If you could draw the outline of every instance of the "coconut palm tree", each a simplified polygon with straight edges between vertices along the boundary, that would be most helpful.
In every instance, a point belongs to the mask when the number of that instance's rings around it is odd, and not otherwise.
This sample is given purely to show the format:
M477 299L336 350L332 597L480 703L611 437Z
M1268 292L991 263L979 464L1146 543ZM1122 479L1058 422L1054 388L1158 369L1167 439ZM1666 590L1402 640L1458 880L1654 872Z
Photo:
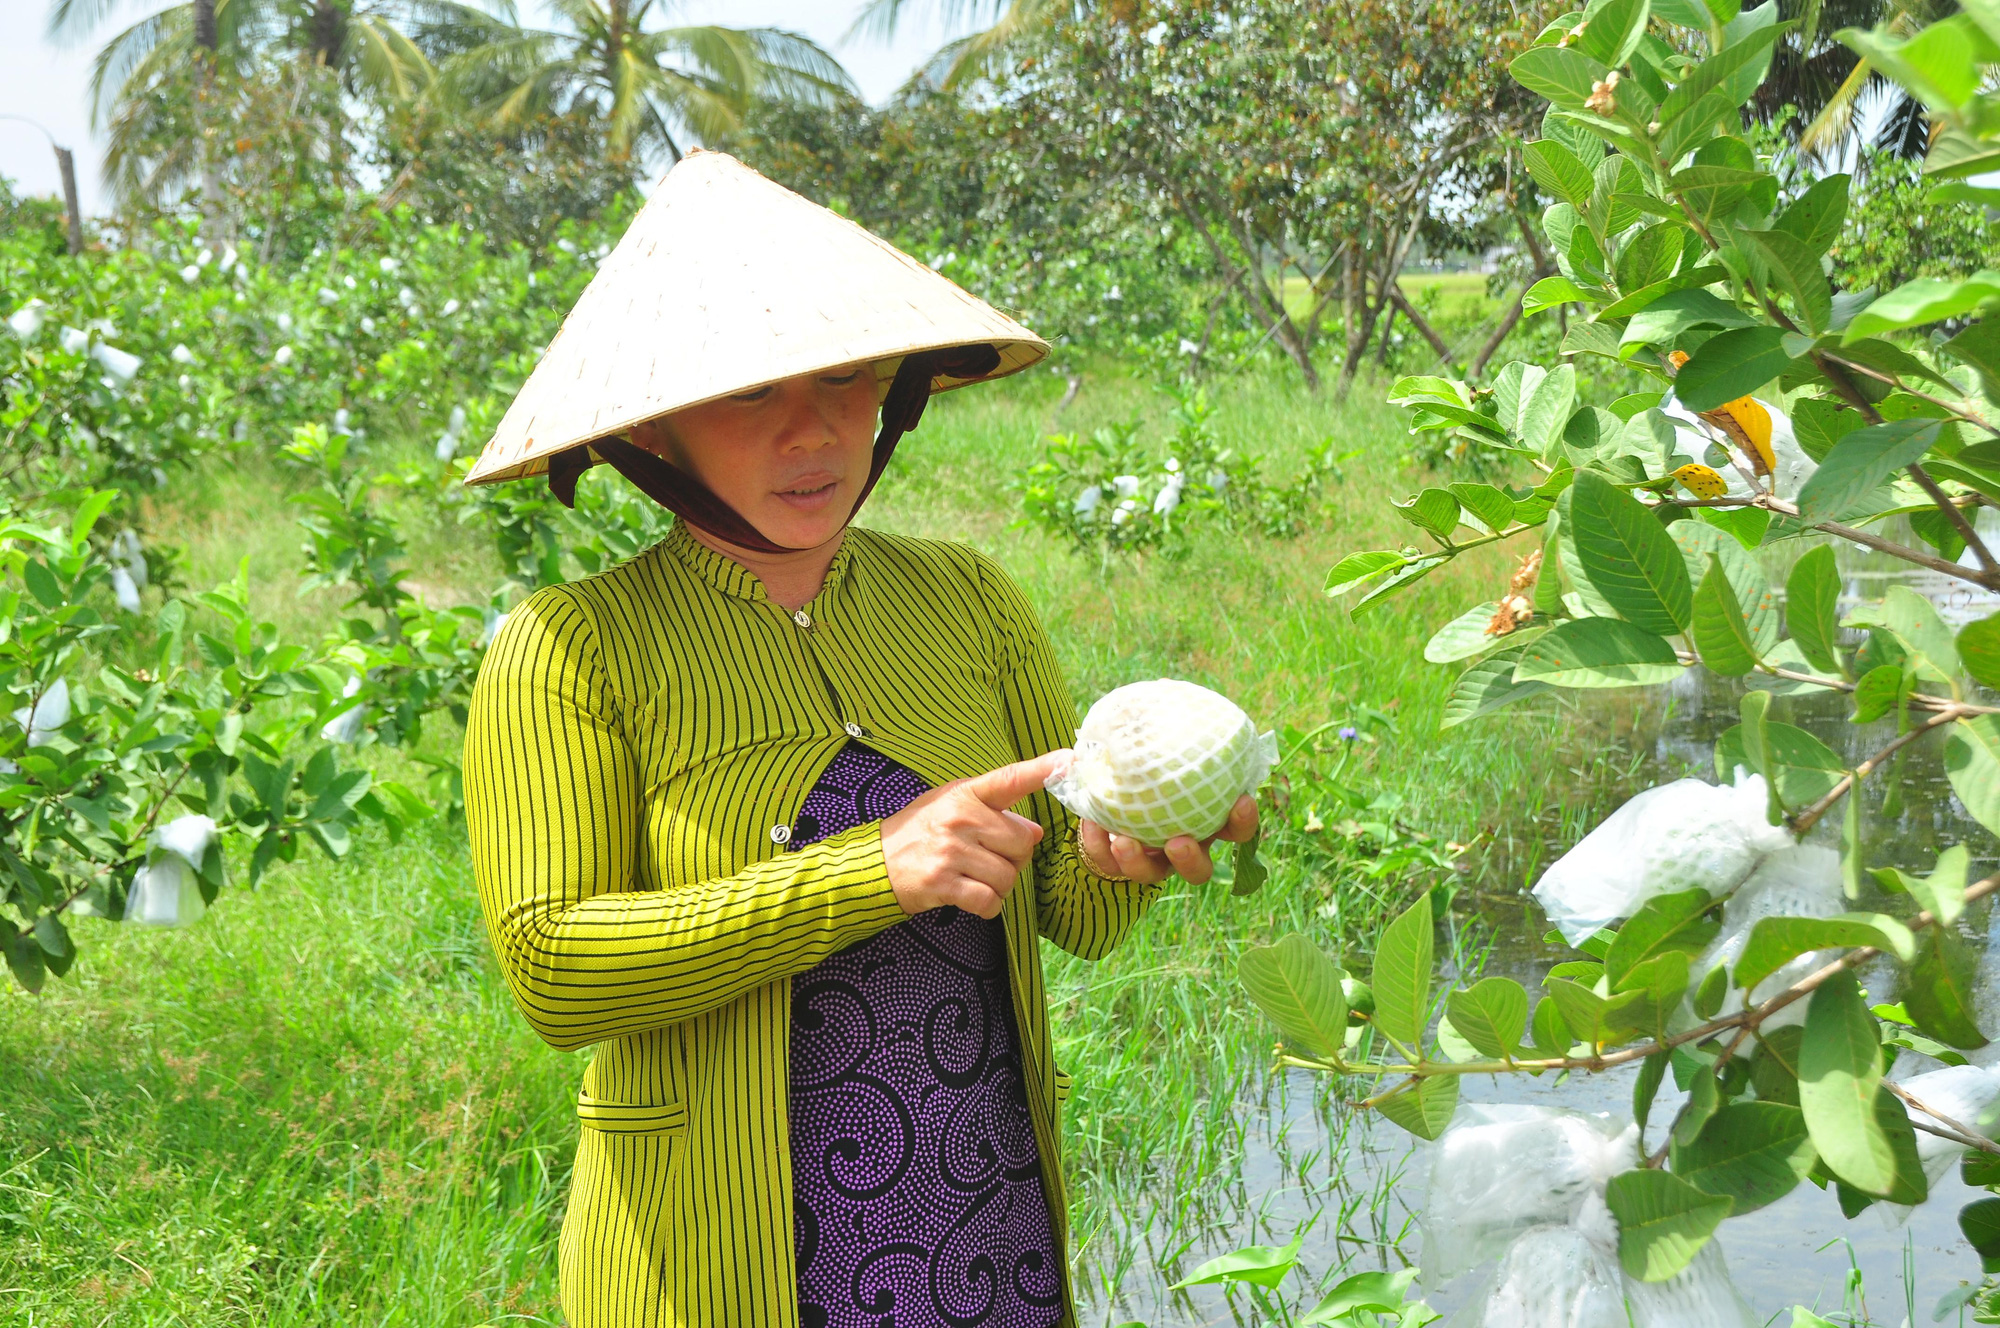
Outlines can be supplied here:
M1955 0L1781 0L1781 17L1799 24L1776 45L1769 75L1751 103L1752 114L1767 124L1795 109L1803 119L1788 126L1804 156L1821 161L1840 160L1862 141L1872 106L1885 108L1874 133L1875 146L1909 158L1923 157L1929 145L1929 121L1922 104L1830 35L1846 27L1870 29L1883 22L1905 37L1958 10Z
M346 94L381 101L408 101L429 85L432 64L403 26L417 22L442 32L459 19L459 7L448 0L189 0L146 14L113 36L94 57L89 90L94 128L107 129L106 175L122 203L169 197L198 176L207 219L220 204L220 171L213 145L217 78L247 76L262 62L291 62L332 72ZM87 39L119 9L125 0L54 0L49 21L50 36L61 43ZM344 123L328 125L329 145L338 153Z
M804 36L774 28L735 28L711 25L653 25L671 12L672 0L548 0L559 25L551 29L528 28L517 20L510 0L495 0L495 13L472 21L458 36L466 48L441 61L434 97L470 113L495 130L507 131L539 115L587 110L601 121L607 147L616 161L638 161L656 147L677 161L689 136L712 140L737 128L752 100L765 97L818 102L854 91L847 73L831 55Z

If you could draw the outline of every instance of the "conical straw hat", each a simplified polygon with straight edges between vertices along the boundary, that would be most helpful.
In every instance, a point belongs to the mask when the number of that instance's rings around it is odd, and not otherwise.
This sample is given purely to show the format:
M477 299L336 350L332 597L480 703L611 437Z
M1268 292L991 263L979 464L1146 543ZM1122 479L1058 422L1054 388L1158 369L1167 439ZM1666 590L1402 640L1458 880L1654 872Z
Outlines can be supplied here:
M719 152L695 151L669 171L584 291L466 478L469 485L543 474L551 454L613 436L660 415L787 378L847 364L893 360L913 352L989 343L999 354L999 367L975 378L937 377L933 392L1009 374L1041 360L1049 347L1032 332L865 230Z

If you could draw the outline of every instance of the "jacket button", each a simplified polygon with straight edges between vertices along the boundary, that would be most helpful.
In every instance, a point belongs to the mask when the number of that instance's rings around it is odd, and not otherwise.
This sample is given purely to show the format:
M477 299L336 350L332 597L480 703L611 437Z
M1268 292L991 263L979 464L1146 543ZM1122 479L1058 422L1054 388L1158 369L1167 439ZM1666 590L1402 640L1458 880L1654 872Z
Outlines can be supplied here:
M866 730L856 722L847 722L843 727L845 732L850 738L859 739L866 737Z
M801 628L808 629L812 627L812 619L805 609L801 608L793 612L792 617L794 622Z
M770 839L774 844L782 846L788 843L792 836L792 830L790 826L785 824L779 824L772 826L769 832Z

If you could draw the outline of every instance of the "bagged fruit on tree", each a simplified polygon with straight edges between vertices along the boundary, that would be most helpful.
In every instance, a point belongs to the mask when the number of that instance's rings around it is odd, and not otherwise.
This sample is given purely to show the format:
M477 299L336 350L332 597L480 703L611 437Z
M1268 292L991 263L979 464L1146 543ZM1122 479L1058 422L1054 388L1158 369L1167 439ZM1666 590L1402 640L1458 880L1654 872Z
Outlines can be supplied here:
M1277 759L1275 734L1259 735L1250 717L1226 698L1195 683L1165 679L1123 685L1100 698L1084 717L1070 761L1051 776L1046 787L1067 809L1116 833L1157 849L1179 834L1205 839L1222 829L1236 800L1261 786Z
M1846 910L1839 852L1827 846L1794 845L1768 855L1724 903L1721 930L1690 968L1691 991L1716 966L1733 966L1740 957L1754 928L1764 919L1780 917L1830 918ZM1764 978L1749 995L1750 1004L1762 1004L1825 964L1837 951L1821 950L1798 955ZM1796 1001L1762 1020L1761 1028L1771 1029L1804 1022L1808 1002ZM1732 983L1726 990L1718 1015L1734 1015L1745 1007L1745 993Z
M1769 855L1796 842L1788 830L1768 822L1769 790L1762 776L1740 773L1734 784L1715 786L1691 777L1649 789L1630 799L1545 872L1532 891L1564 938L1574 946L1659 895L1701 887L1715 898L1730 894Z
M1533 1105L1469 1104L1462 1105L1431 1151L1429 1180L1421 1218L1423 1239L1421 1269L1431 1290L1499 1255L1531 1228L1571 1223L1594 1201L1600 1207L1608 1178L1639 1163L1637 1130L1629 1122L1609 1116Z
M188 814L176 818L155 830L146 864L136 874L128 892L124 921L131 924L159 927L190 926L204 915L207 905L197 874L213 844L217 824L206 815Z
M1514 1240L1501 1257L1487 1285L1479 1288L1451 1323L1451 1328L1629 1328L1622 1277L1614 1243L1608 1251L1573 1225L1536 1226Z

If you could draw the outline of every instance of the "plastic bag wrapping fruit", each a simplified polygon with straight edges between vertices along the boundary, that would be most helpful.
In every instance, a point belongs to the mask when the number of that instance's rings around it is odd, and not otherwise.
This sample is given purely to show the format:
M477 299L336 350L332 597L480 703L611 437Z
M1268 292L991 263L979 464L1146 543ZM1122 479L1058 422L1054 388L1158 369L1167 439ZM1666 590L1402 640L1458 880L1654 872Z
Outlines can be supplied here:
M1733 1283L1720 1245L1711 1239L1679 1274L1659 1283L1646 1283L1627 1277L1624 1284L1633 1328L1756 1328L1763 1321L1755 1315Z
M1434 1148L1423 1216L1423 1268L1428 1290L1483 1265L1487 1266L1449 1322L1449 1328L1754 1328L1757 1321L1734 1287L1718 1245L1710 1242L1682 1272L1662 1283L1644 1284L1624 1274L1618 1258L1618 1226L1603 1197L1608 1180L1638 1163L1637 1128L1615 1117L1534 1106L1464 1106Z
M1203 838L1221 830L1236 799L1261 785L1277 759L1275 734L1258 734L1249 716L1226 698L1195 683L1165 679L1129 684L1105 694L1090 709L1080 726L1072 758L1048 779L1047 788L1068 810L1154 848L1183 833Z
M1690 777L1644 791L1629 800L1547 870L1533 890L1551 922L1573 946L1597 930L1631 914L1654 896L1701 887L1718 898L1735 890L1768 855L1795 843L1788 829L1767 823L1768 789L1761 776L1740 773L1735 784L1716 786Z
M1766 856L1723 905L1722 929L1691 967L1691 987L1719 964L1732 965L1739 959L1754 927L1763 919L1780 916L1825 918L1845 910L1839 853L1830 847L1794 844ZM1835 952L1817 951L1796 957L1762 980L1751 994L1752 1003L1764 1002L1827 963ZM1803 1023L1808 1003L1798 1000L1763 1021L1766 1029ZM1745 1007L1744 992L1731 984L1718 1013L1733 1015Z
M124 921L142 926L177 927L192 925L204 915L207 907L195 875L215 836L216 823L206 815L182 815L153 832L153 847L147 862L137 873L128 892Z
M1990 925L1985 946L1974 980L1971 996L1971 1013L1976 1025L1989 1036L2000 1031L2000 925ZM1982 1066L2000 1066L2000 1038L1996 1038L1984 1047L1962 1053L1971 1064Z
M1502 1254L1516 1238L1533 1227L1572 1223L1594 1195L1601 1199L1608 1178L1637 1164L1637 1129L1610 1116L1529 1105L1469 1104L1461 1107L1432 1150L1423 1217L1422 1266L1428 1287L1434 1287Z
M1450 1321L1450 1328L1628 1328L1622 1275L1614 1248L1609 1250L1572 1225L1532 1227L1509 1245L1488 1281L1477 1288L1461 1312Z
M1760 401L1756 403L1768 417L1772 492L1784 499L1795 499L1803 485L1817 471L1817 465L1797 442L1795 430L1787 414ZM1710 444L1727 437L1728 431L1718 425L1700 423L1696 415L1671 399L1661 409L1676 426L1677 450L1698 461L1706 460ZM1751 459L1732 438L1724 449L1735 454L1737 464L1728 464L1717 468L1731 496L1748 498L1753 492L1738 465Z
M1949 1066L1898 1080L1901 1087L1931 1111L1927 1112L1905 1105L1912 1122L1944 1126L1933 1112L1989 1137L1996 1123L2000 1123L2000 1068L1969 1065ZM1931 1186L1937 1185L1967 1150L1967 1146L1919 1129L1915 1136L1918 1157ZM1894 1223L1904 1220L1912 1209L1903 1205L1884 1205Z

